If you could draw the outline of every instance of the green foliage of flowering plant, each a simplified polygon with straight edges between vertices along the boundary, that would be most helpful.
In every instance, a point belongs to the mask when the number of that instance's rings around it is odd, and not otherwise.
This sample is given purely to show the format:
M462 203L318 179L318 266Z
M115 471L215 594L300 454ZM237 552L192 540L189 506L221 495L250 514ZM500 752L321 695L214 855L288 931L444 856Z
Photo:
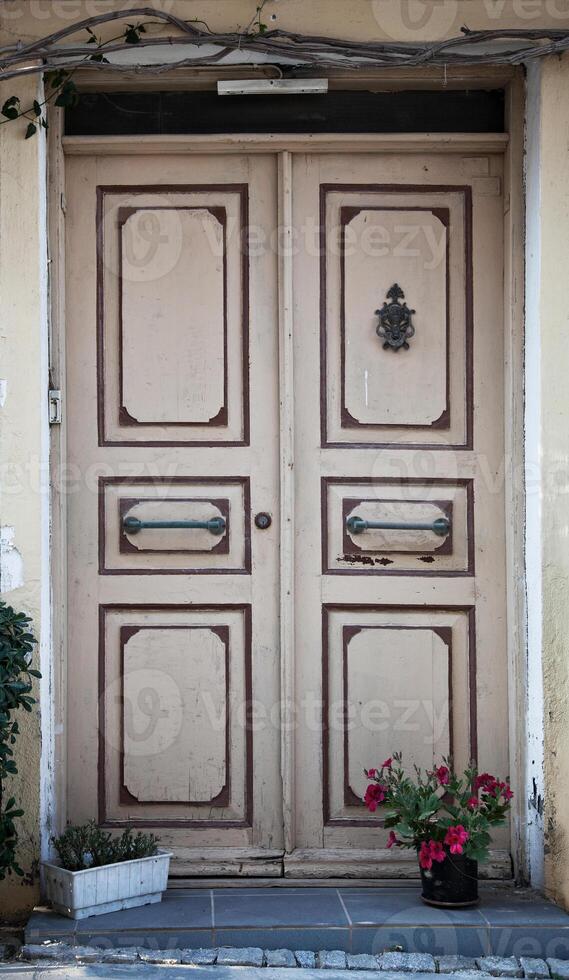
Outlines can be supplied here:
M431 771L414 767L414 776L410 777L403 768L401 754L396 753L379 767L364 771L370 781L363 802L372 813L381 805L385 808L382 813L384 824L390 831L387 847L393 846L416 849L422 869L431 869L433 862L443 862L447 856L463 854L472 860L483 861L487 859L491 828L505 823L513 794L507 782L487 773L479 773L475 767L469 768L460 776L453 771L451 760L444 759L442 764Z
M14 796L4 801L5 778L16 775L18 771L14 756L14 747L20 732L18 721L14 717L14 712L20 709L30 713L37 699L32 695L33 679L42 675L29 665L36 641L29 628L31 621L24 613L18 612L4 602L0 600L0 881L13 873L23 877L24 872L19 865L16 854L18 842L17 822L23 815L23 810L17 807Z
M128 828L118 837L113 837L110 833L103 830L93 820L83 825L68 827L60 837L52 838L52 842L59 856L61 865L65 870L78 871L136 859L154 856L157 852L158 838L152 834L134 833Z

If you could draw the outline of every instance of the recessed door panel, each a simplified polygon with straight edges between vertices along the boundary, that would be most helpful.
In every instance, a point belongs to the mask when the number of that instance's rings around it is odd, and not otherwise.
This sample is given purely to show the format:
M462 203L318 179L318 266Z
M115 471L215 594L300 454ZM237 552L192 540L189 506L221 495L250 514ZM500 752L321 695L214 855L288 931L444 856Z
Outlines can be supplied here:
M247 574L251 572L250 479L243 477L219 477L136 478L110 477L100 479L99 500L100 574Z
M324 445L369 446L400 445L468 446L471 436L471 348L472 338L471 255L471 188L361 184L324 184L320 186L323 246L321 260L322 439Z
M99 339L99 437L101 444L247 444L249 436L248 400L249 308L248 300L249 260L243 244L248 212L248 184L202 185L167 187L98 187L98 254L97 258Z
M324 477L322 481L323 545L323 572L327 574L450 576L474 574L473 510L473 480L426 481L417 479Z
M442 208L430 210L399 207L341 206L339 216L343 234L340 269L342 345L340 356L344 399L341 407L343 426L384 425L407 427L442 427L446 425L449 402L447 386L447 263L449 211ZM413 311L405 314L407 338L400 347L390 346L399 340L380 323L383 304ZM406 253L404 286L396 289L401 253ZM396 371L385 353L378 358L378 341L382 351L401 353ZM361 364L367 364L362 378ZM414 392L412 400L407 396L410 390ZM372 329L362 330L365 324ZM378 254L380 275L378 280Z
M476 704L470 699L469 682L471 671L473 610L456 611L432 609L406 611L378 606L372 609L333 608L324 610L324 709L327 720L324 749L325 826L340 826L347 821L372 828L378 836L377 820L361 806L367 782L363 768L370 768L370 757L382 761L392 755L394 743L404 756L407 770L412 773L414 764L430 769L452 753L457 765L466 766L476 752Z
M226 289L227 249L226 236L227 208L180 205L179 206L118 208L118 220L121 238L120 267L120 320L122 325L121 364L122 408L125 419L133 419L140 424L179 423L208 425L226 416L227 357ZM151 261L148 256L149 246L157 251Z
M163 825L176 820L204 827L227 823L245 828L251 827L252 743L243 715L251 698L251 651L250 608L177 608L142 606L137 608L103 607L101 611L101 640L99 728L102 792L99 817L104 824Z

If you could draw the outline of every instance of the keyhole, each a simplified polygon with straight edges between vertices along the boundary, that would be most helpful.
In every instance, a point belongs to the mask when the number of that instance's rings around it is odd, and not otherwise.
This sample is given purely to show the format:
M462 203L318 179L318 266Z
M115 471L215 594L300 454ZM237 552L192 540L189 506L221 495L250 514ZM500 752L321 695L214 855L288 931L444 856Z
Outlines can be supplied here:
M271 515L265 512L259 512L255 517L254 521L257 528L263 530L267 529L271 526L272 520Z

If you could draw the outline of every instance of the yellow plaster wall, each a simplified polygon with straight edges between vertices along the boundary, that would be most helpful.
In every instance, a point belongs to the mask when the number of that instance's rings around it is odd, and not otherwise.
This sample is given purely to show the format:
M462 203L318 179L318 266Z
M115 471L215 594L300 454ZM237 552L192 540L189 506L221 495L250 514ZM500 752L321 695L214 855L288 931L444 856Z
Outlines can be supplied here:
M42 497L46 492L42 465L45 461L45 424L40 421L48 384L45 375L45 265L42 255L45 244L45 225L41 218L40 198L45 192L42 182L41 162L42 146L40 140L23 141L21 129L9 124L0 127L0 376L5 382L5 400L0 412L0 522L13 528L14 543L22 562L22 584L3 595L7 602L32 616L35 633L40 636L42 603L45 599L45 544L42 540ZM12 916L22 915L33 905L38 893L40 735L39 708L30 715L20 711L21 732L16 755L20 774L12 779L7 791L12 791L26 813L19 825L21 837L20 860L26 874L24 879L12 877L0 884L0 913ZM36 98L36 79L18 85L23 98ZM13 90L9 82L0 86L0 98L2 102Z
M542 423L542 518L543 526L542 565L543 587L542 651L544 686L544 735L545 805L544 814L546 843L545 872L547 890L551 897L569 907L569 514L569 308L567 300L567 272L569 256L569 56L549 58L542 65L541 94L541 282L540 290Z

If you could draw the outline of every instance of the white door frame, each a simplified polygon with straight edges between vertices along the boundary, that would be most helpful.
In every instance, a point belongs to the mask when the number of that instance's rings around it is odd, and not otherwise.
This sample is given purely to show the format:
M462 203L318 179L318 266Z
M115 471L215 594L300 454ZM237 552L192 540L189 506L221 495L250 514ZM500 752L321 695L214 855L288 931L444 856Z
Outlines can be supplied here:
M478 85L505 88L507 134L371 134L160 136L63 137L61 112L56 110L49 126L48 187L51 327L51 386L65 388L65 198L64 194L65 154L232 153L277 153L279 157L279 224L285 241L291 237L291 154L312 149L316 152L431 152L470 154L505 153L504 286L506 454L505 465L509 705L511 780L516 796L512 816L512 847L516 877L527 877L526 809L527 649L525 594L524 523L525 508L524 465L524 267L523 244L524 212L523 178L524 95L521 75L508 69L503 73L477 71ZM52 427L51 454L52 482L52 604L51 675L43 679L53 693L53 725L44 727L44 735L53 742L47 755L54 759L53 773L41 773L42 782L48 786L42 806L42 854L49 848L49 835L64 827L66 810L66 529L66 423ZM279 321L282 516L290 514L293 491L293 391L292 250L281 247L280 266ZM294 555L294 529L291 519L281 520L281 703L294 705L294 667L292 657L294 613L293 569ZM294 849L294 743L292 725L282 725L281 750L286 851ZM390 72L389 88L403 87L435 87L432 73ZM358 87L368 87L370 78L358 76ZM192 88L191 82L181 82L179 74L177 88ZM477 80L469 75L468 87L474 87ZM462 74L457 70L457 88ZM353 76L348 87L355 88Z

